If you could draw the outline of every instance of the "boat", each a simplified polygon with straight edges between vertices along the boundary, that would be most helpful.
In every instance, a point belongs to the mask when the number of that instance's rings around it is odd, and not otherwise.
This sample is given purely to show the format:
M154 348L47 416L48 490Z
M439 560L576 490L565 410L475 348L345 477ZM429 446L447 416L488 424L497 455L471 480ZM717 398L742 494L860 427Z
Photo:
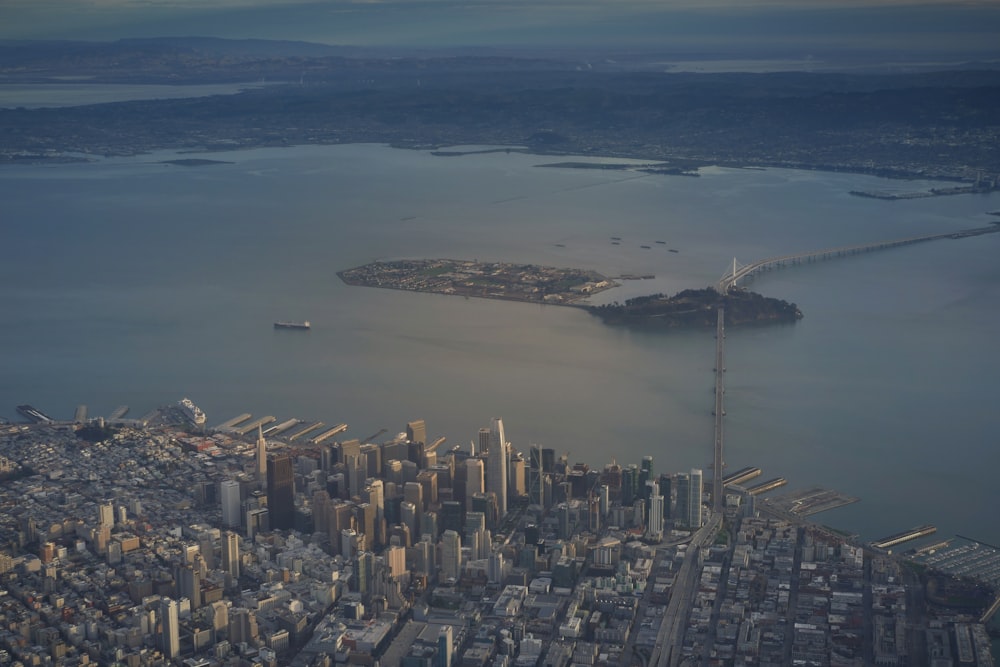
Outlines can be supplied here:
M280 321L282 322L274 322L274 329L288 329L309 330L311 327L310 321L296 322Z
M185 397L180 401L178 402L178 406L186 418L194 424L199 426L204 424L206 420L204 412L189 399Z

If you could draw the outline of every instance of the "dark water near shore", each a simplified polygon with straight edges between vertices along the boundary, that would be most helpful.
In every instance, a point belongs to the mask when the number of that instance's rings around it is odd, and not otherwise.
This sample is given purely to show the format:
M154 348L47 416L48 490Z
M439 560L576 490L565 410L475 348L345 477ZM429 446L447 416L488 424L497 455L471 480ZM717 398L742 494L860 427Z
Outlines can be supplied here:
M595 466L653 455L657 471L707 466L711 458L714 342L710 331L656 332L612 328L576 309L346 287L334 272L379 258L434 257L512 261L658 276L599 296L604 300L713 284L736 255L742 262L783 253L980 226L994 219L984 213L1000 208L996 194L887 202L848 196L849 189L916 189L924 185L817 172L706 169L701 178L644 176L625 172L534 168L556 159L500 153L445 158L369 145L258 150L208 155L236 163L190 168L155 163L174 154L74 165L0 168L4 257L0 265L0 415L15 419L14 405L28 402L58 418L71 418L77 403L87 403L93 416L127 403L135 416L188 395L207 412L211 426L242 412L348 423L350 438L402 430L407 419L426 418L429 433L465 445L492 416L501 416L516 448L538 443ZM1000 327L1000 235L929 243L769 273L753 285L764 294L796 302L806 315L797 325L731 330L727 337L727 463L730 470L759 464L767 477L785 476L793 489L820 484L861 497L863 502L819 516L827 523L874 538L922 523L1000 544L996 401L1000 359L992 347ZM311 332L274 331L272 321L310 319Z

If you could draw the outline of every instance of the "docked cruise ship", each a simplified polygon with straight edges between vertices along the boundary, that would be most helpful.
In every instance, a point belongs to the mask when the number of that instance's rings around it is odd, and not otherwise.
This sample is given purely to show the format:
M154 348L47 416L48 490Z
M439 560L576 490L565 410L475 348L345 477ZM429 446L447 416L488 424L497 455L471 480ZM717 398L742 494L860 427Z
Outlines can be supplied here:
M202 425L205 423L206 419L204 412L189 399L185 397L185 398L178 402L178 406L186 418L196 425Z

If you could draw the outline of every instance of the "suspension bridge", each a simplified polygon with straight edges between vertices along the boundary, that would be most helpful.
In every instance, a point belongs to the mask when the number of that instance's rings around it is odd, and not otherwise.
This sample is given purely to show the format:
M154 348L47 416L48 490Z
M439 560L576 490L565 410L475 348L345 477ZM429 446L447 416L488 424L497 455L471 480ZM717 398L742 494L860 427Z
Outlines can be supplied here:
M988 226L959 231L910 237L899 239L796 253L763 259L742 265L734 258L732 267L724 274L715 287L720 293L725 294L742 280L747 279L759 272L786 266L852 255L943 239L958 239L1000 232L1000 223Z

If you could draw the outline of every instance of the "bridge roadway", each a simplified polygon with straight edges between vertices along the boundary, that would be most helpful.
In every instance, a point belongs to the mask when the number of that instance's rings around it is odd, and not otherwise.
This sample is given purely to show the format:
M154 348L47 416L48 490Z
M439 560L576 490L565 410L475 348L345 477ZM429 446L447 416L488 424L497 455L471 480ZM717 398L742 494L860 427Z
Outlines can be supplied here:
M1000 223L988 226L959 231L911 237L900 239L797 253L758 260L742 266L737 265L735 259L732 271L728 271L717 284L717 290L724 295L731 288L736 286L739 281L767 268L806 261L812 261L885 249L924 242L951 238L957 239L1000 232Z
M716 347L715 372L716 377L715 386L714 431L713 482L712 493L713 511L718 514L722 514L723 506L723 443L724 397L725 347L724 308L720 307L717 312Z

